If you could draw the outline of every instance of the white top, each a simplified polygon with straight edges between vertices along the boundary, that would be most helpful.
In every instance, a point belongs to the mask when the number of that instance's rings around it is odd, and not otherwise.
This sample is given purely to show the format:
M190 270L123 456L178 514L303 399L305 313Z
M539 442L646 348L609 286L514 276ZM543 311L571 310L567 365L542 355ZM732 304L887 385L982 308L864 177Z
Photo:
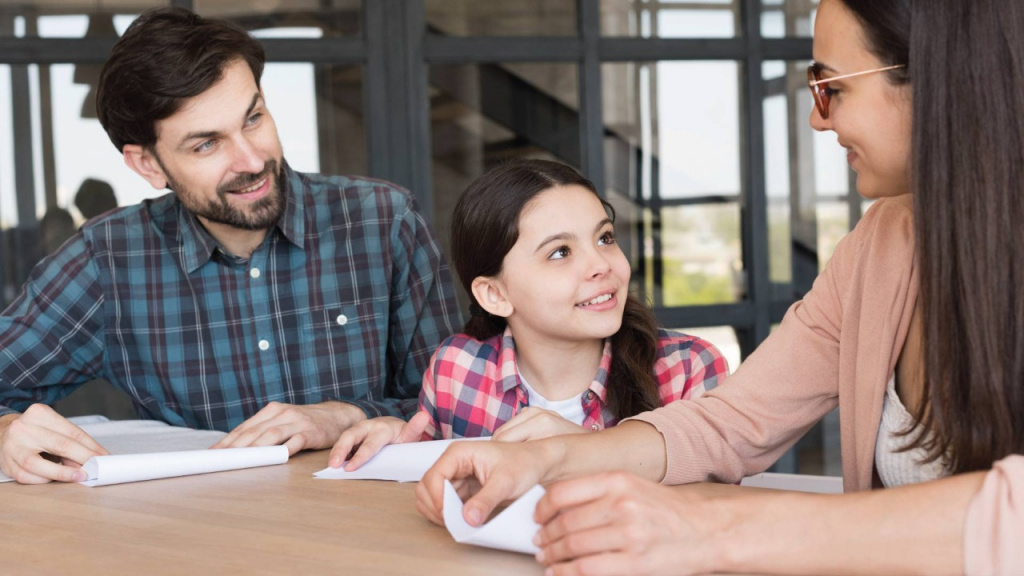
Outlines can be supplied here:
M923 463L926 453L923 449L917 448L907 451L898 451L898 449L909 444L920 433L917 427L908 435L897 434L914 426L914 419L899 399L895 387L895 374L889 379L883 404L882 416L875 447L875 467L883 484L886 488L933 480L949 476L949 472L941 458L933 462Z
M519 377L528 394L529 405L538 408L549 410L557 413L564 418L578 425L582 426L584 422L586 415L583 409L583 401L582 397L585 391L579 396L575 396L565 400L555 401L548 400L531 387L523 375L519 372Z

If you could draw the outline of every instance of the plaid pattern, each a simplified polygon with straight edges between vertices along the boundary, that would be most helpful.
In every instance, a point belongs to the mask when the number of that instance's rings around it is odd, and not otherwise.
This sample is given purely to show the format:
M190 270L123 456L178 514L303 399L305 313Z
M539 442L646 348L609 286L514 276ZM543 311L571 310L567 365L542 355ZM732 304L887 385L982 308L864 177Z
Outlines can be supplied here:
M231 430L272 400L303 405L338 399L361 407L370 416L412 414L430 353L461 321L448 267L408 192L383 181L296 173L285 165L286 206L280 220L248 261L227 254L172 194L118 210L87 223L76 236L35 268L19 296L0 318L0 414L23 410L36 401L51 404L88 380L102 377L129 394L140 416L194 428Z
M528 405L528 394L520 379L516 365L515 344L510 330L506 328L505 333L482 342L463 334L454 335L445 340L435 353L424 376L419 408L432 416L423 436L424 440L488 436ZM654 370L662 403L667 404L676 400L697 398L726 380L728 373L727 362L712 344L702 339L671 331L659 330L659 345ZM615 426L618 422L606 404L607 391L605 386L611 361L611 344L606 341L603 356L597 374L587 391L580 398L585 414L584 427L594 430Z

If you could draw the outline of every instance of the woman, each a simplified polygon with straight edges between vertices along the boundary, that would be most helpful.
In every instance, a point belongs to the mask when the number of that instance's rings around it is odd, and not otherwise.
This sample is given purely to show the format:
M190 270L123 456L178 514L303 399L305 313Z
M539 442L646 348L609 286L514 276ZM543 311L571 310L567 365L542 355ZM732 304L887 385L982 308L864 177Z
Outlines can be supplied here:
M1024 565L1024 403L1024 306L1018 291L1024 284L1024 205L1022 201L1024 117L1024 6L1013 0L822 0L816 19L811 86L817 101L810 121L815 129L835 131L858 175L858 192L878 200L839 248L805 300L793 306L778 329L723 386L694 401L676 403L597 434L554 438L518 445L453 446L417 487L419 510L439 522L442 481L450 477L465 491L478 481L483 487L464 507L466 519L478 524L501 500L519 495L535 483L605 472L600 475L554 483L537 508L539 558L553 574L757 572L812 573L1022 573ZM821 416L840 405L845 496L753 492L726 486L655 487L650 480L675 484L712 479L731 482L765 469ZM893 489L866 491L882 484Z

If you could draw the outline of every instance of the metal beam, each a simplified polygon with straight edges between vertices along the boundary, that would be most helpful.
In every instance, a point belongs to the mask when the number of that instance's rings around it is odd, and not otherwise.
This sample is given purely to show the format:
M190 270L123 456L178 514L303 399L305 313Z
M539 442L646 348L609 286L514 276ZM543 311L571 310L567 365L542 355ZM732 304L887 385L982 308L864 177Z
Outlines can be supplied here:
M420 212L428 222L433 222L433 204L431 168L430 116L426 66L422 56L426 24L423 3L403 0L369 0L364 3L364 34L367 64L365 68L364 97L366 115L369 167L370 175L391 181L410 189L416 196Z

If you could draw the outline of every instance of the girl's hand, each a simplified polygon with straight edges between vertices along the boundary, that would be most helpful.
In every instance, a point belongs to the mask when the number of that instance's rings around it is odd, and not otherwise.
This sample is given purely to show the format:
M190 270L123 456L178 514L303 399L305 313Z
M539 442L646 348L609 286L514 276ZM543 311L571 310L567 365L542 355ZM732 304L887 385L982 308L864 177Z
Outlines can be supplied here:
M724 487L700 485L670 488L624 472L613 472L555 483L548 487L535 512L535 519L542 527L535 540L540 549L536 559L549 568L544 574L562 575L577 574L609 575L614 574L701 574L716 571L716 534L724 533L728 515L716 510L714 494Z
M390 416L375 418L359 422L343 432L330 453L328 467L339 468L347 458L346 471L354 471L364 464L386 445L418 441L430 420L430 416L425 412L417 412L409 422ZM348 458L354 449L355 453Z
M585 433L586 429L565 419L555 412L530 406L526 406L522 411L496 430L492 437L492 441L511 442L521 442L540 439L558 435Z

